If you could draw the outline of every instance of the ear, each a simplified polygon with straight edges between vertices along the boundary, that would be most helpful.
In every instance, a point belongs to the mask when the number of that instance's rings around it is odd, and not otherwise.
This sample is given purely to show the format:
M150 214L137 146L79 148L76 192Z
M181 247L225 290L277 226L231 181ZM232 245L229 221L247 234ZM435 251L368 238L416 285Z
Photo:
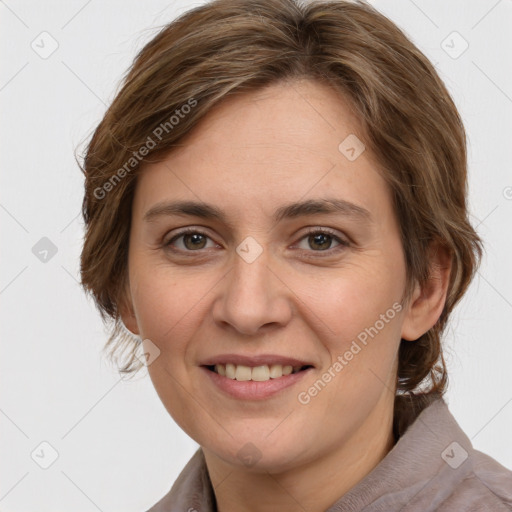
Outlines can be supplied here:
M139 335L140 333L136 316L134 311L132 298L130 284L127 278L121 296L119 300L119 313L124 324L126 328L134 334Z
M409 304L406 309L403 322L401 338L412 341L416 340L424 334L435 325L441 314L445 305L448 286L452 264L451 259L451 255L448 249L437 242L433 242L429 248L429 257L430 271L428 280L422 288L417 283Z

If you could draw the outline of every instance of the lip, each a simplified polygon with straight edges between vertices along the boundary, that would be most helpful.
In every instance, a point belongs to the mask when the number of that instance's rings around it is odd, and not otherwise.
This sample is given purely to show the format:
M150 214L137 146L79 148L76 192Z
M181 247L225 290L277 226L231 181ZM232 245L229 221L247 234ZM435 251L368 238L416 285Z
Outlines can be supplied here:
M302 360L281 355L271 354L263 354L251 356L230 353L232 354L222 354L214 356L204 360L200 364L200 366L213 366L217 364L226 364L230 363L238 365L243 365L252 367L264 365L280 364L284 366L289 365L294 367L299 366L314 366L310 361Z
M294 373L266 381L239 381L220 375L215 372L210 370L205 366L201 366L200 369L210 380L213 385L223 393L233 398L243 400L263 400L273 396L286 389L300 382L307 374L314 369L313 367Z

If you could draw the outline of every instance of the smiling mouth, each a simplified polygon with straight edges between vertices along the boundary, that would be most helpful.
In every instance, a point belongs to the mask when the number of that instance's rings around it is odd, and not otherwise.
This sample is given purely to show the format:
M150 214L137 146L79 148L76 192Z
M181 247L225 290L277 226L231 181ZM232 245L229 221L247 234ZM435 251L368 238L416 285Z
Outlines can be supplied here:
M251 367L249 366L228 363L224 364L209 365L204 366L209 370L222 376L232 380L243 381L255 381L262 382L274 379L278 379L282 377L304 371L312 367L312 365L296 366L275 364L271 365L263 365Z

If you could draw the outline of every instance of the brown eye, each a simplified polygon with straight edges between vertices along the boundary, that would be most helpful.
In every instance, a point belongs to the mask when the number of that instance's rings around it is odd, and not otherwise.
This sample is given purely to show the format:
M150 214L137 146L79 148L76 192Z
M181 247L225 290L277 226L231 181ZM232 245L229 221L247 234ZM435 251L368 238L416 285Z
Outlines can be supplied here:
M200 249L204 248L206 242L206 238L204 235L197 233L193 234L189 234L183 235L183 239L185 247L192 250L196 249Z
M319 234L308 235L308 242L310 247L316 249L314 248L321 250L325 250L329 249L331 244L333 240L333 236L323 233L317 233Z
M196 230L189 230L187 231L183 231L172 238L168 242L164 243L164 247L174 250L186 252L194 252L206 248L209 238L206 234Z
M317 230L312 230L304 236L298 246L300 249L312 252L321 252L325 251L331 253L339 249L341 250L349 245L349 243L337 235L336 233L326 229L315 229ZM333 247L333 241L335 244Z

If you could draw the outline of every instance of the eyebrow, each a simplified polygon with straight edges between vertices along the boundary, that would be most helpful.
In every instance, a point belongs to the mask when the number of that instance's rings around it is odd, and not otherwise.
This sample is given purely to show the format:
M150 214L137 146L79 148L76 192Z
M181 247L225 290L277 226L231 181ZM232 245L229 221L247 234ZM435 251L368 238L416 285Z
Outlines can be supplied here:
M274 213L274 221L279 222L285 219L291 219L303 216L311 215L328 214L338 213L359 222L371 224L373 220L370 212L361 206L345 200L337 198L320 198L318 199L310 199L300 202L293 202L279 207ZM175 215L182 216L191 216L198 217L209 220L216 220L226 224L230 224L227 220L227 216L222 210L215 206L201 202L182 200L183 201L164 202L158 203L148 210L143 217L144 221L149 222L155 221L158 217Z

